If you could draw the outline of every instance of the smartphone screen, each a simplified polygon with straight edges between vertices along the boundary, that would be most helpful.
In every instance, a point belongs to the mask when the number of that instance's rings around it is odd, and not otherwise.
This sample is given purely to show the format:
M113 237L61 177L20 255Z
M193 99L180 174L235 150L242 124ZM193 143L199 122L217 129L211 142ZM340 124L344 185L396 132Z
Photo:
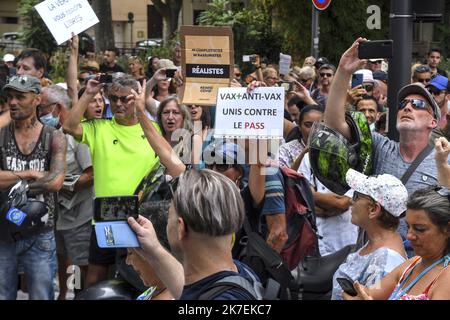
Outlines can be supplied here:
M96 197L94 200L94 217L96 221L126 221L130 216L137 219L138 215L138 196L134 195L132 196L104 197Z
M112 75L110 74L101 74L98 81L101 83L111 83L112 81Z

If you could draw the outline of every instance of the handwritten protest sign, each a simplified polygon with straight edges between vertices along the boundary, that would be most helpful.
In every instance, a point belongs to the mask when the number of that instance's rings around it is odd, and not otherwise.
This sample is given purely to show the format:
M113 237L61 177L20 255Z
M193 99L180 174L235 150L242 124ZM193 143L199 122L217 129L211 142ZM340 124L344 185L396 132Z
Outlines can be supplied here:
M191 104L211 106L216 104L217 92L219 88L229 86L230 81L233 77L234 54L233 47L233 35L231 27L205 27L181 26L180 31L182 54L182 73L185 80L182 91L182 102L185 104Z
M283 135L284 100L285 96L284 89L280 87L258 87L249 94L246 88L222 88L218 89L216 116L215 123L215 132L214 136L217 138L251 138L264 139L268 138L275 139L281 139Z
M78 34L89 28L99 22L97 17L89 4L87 0L46 0L35 6L35 8L49 29L58 44L59 45L68 40L72 37L71 33Z

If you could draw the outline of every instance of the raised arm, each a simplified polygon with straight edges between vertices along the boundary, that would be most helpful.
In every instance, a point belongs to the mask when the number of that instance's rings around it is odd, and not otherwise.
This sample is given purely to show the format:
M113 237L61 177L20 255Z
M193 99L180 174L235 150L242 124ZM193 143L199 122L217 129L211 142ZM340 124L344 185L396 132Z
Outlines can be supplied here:
M70 109L68 116L63 125L63 129L65 133L68 133L73 136L76 140L80 141L82 137L83 133L83 129L81 125L81 121L89 103L92 99L100 90L104 85L93 79L88 81L85 92L77 103L73 105L72 109Z
M435 155L435 159L438 171L438 183L447 187L450 188L450 166L448 162L448 157L450 153L450 143L445 137L441 137L435 140L435 149L436 151Z
M180 262L167 251L160 243L157 238L156 233L152 224L149 220L141 216L139 216L137 220L130 218L128 220L129 225L137 235L140 245L140 249L134 249L136 253L140 255L150 263L159 279L164 283L172 295L176 300L181 296L185 280L183 267Z
M161 163L167 168L167 173L173 177L177 177L186 170L186 167L173 150L169 143L161 136L145 113L145 93L146 83L145 79L143 85L138 93L132 90L132 96L135 100L135 109L137 117L147 139L153 149L160 159Z
M41 178L29 184L30 191L37 194L44 192L56 192L60 190L63 184L65 175L66 167L66 154L67 144L65 136L60 130L53 131L51 146L51 153L52 153L50 165L50 171L45 175Z
M364 65L365 61L358 58L358 49L359 43L367 40L359 37L353 44L342 56L331 86L325 110L324 119L326 124L339 132L349 140L351 136L350 129L345 120L345 108L347 97L348 84L353 73L358 70Z
M69 40L70 46L70 55L68 60L68 64L66 80L67 82L67 91L70 98L72 102L72 106L76 104L78 100L78 88L77 84L78 64L78 56L79 40L78 36L72 33L73 37Z

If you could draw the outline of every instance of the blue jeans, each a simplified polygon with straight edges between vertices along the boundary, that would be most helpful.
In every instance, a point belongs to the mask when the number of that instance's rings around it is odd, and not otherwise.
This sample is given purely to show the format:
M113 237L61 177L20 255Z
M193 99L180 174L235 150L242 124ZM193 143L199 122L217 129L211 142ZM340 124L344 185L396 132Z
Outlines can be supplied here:
M50 231L30 238L18 241L14 243L0 243L0 300L15 300L17 296L18 278L18 264L20 263L27 277L27 284L30 300L54 300L54 291L53 282L56 272L56 248L54 232Z

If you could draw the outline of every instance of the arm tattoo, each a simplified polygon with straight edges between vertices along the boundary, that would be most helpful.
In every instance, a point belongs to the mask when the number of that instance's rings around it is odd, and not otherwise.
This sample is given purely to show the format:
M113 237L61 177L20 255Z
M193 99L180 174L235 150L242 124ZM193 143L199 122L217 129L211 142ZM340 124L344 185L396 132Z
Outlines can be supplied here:
M51 156L50 170L48 174L42 178L37 180L29 185L31 191L34 193L44 192L47 191L50 183L54 182L55 179L59 178L64 177L66 169L66 156L67 142L65 136L62 132L55 130L53 132L51 146L52 158Z

